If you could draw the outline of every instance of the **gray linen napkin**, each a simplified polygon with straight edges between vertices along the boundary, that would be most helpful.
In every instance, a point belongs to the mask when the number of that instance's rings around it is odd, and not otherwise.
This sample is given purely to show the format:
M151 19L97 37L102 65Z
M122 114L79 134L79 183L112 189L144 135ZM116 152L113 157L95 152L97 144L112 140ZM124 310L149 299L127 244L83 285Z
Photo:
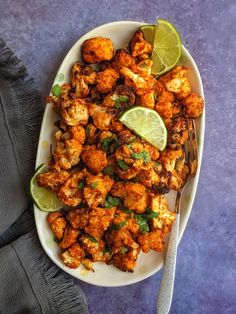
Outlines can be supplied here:
M0 314L21 313L25 314L32 313L83 314L88 313L87 304L83 294L79 287L74 285L73 278L63 272L49 260L41 247L36 233L32 211L32 203L29 197L29 180L34 170L34 162L42 114L42 106L40 97L34 87L33 82L28 76L25 68L0 38Z

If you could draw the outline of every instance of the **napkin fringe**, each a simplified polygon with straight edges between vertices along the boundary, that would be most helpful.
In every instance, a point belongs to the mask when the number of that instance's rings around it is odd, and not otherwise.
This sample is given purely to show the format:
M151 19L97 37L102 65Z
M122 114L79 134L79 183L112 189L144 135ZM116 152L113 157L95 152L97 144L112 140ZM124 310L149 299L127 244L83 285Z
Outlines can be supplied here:
M37 91L34 85L33 79L28 76L26 68L11 49L10 49L0 37L0 75L4 77L15 91L17 102L14 109L18 112L19 116L17 118L25 127L18 126L17 132L21 132L25 139L24 147L18 147L18 151L20 152L20 156L24 156L24 160L21 160L21 164L24 169L23 173L25 174L24 178L26 195L29 195L28 190L30 176L32 176L37 148L38 141L43 111L42 100ZM10 122L13 126L12 130L14 131L15 118L10 116ZM31 168L24 166L26 165L31 165ZM32 161L28 162L25 161Z
M83 314L88 313L87 303L84 295L82 291L79 287L74 285L73 278L60 271L60 269L50 261L39 247L38 245L37 234L30 232L24 235L24 240L25 244L23 249L17 252L22 262L22 265L27 265L25 271L29 273L30 278L34 278L33 288L35 289L36 295L39 295L38 290L41 296L45 294L45 306L49 303L57 309L56 313L65 314L72 313ZM46 298L50 296L50 303ZM46 290L42 294L42 289ZM53 238L49 240L53 242ZM51 300L53 296L55 300ZM33 227L33 221L32 223L32 229ZM47 289L51 289L48 292Z

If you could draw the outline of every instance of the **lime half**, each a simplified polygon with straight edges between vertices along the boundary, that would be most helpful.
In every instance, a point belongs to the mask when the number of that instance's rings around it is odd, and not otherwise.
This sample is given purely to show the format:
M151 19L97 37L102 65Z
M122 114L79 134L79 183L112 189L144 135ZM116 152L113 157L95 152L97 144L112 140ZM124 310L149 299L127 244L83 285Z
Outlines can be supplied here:
M139 106L133 108L128 110L121 116L119 120L138 135L145 140L158 149L162 151L166 147L167 139L167 131L164 123L162 119L158 113L154 110Z
M63 207L62 203L59 200L56 194L51 191L44 188L38 186L36 178L39 173L44 173L47 169L47 167L44 163L37 168L35 173L30 182L30 190L31 196L35 205L41 210L43 211L50 212L56 211Z
M153 61L152 74L159 75L163 74L173 68L178 62L181 55L182 49L182 43L179 35L175 27L169 22L163 19L159 19L156 26L150 25L146 25L140 28L143 31L145 40L146 40L153 45L153 52L151 57Z

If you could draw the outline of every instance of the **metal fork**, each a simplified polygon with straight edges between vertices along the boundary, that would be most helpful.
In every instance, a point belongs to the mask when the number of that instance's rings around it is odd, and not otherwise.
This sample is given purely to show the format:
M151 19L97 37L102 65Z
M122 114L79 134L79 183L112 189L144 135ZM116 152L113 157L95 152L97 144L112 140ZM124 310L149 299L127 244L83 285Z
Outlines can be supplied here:
M157 303L157 314L168 314L170 309L172 300L174 284L176 263L177 251L179 229L180 213L180 203L182 194L187 185L191 182L196 173L197 169L198 161L197 144L197 140L195 126L193 119L188 119L188 139L185 143L184 149L185 161L189 167L189 173L183 186L177 193L175 208L176 218L172 226L164 264L164 269L161 282L160 287Z

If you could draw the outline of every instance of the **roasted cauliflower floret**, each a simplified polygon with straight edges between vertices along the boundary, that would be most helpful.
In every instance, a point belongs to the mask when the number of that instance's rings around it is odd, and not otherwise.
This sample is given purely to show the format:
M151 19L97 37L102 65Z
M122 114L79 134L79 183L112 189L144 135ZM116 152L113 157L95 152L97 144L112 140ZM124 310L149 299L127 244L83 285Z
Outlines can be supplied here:
M89 116L87 107L85 101L82 99L74 98L76 99L71 100L69 104L69 106L61 108L60 113L62 117L66 124L73 126L80 125L78 124L85 125L86 125L88 121Z
M96 174L97 173L101 172L107 165L107 160L106 153L103 151L98 149L94 149L92 146L90 149L86 149L83 153L82 151L82 159L86 166L91 172Z
M176 161L179 158L183 155L183 153L182 149L176 150L166 148L163 152L161 152L160 158L157 160L160 161L162 163L167 171L172 172L175 167Z
M86 97L89 93L89 84L95 84L97 74L92 67L88 66L81 65L78 61L77 63L75 63L72 69L72 79L71 84L75 89L75 94L77 97L82 98Z
M66 182L65 184L61 186L57 195L61 202L68 206L74 207L80 204L82 197L82 192L78 187L79 182L83 177L83 173L81 172L76 172L71 175L71 176Z
M85 228L85 232L94 237L97 239L101 238L103 234L108 228L110 224L113 219L115 212L115 207L106 209L98 207L93 207L91 211L90 212L88 225Z
M183 111L184 115L188 118L192 118L194 119L199 117L202 113L204 106L204 102L201 96L200 96L195 93L191 93L191 94L182 100L183 107L184 107Z
M171 212L169 208L168 204L164 195L152 195L151 198L150 208L159 214L158 217L151 219L151 224L152 230L159 229L162 231L163 235L164 235L170 232L173 223L175 219L175 213Z
M123 110L127 109L135 103L135 95L132 87L124 85L117 85L115 88L115 90L107 95L104 99L102 105L106 107L109 107L118 109Z
M118 80L119 76L118 72L111 68L107 69L104 69L106 70L97 73L96 84L97 88L100 93L106 93L112 90L115 85L117 80Z
M150 59L146 59L141 61L137 64L136 70L135 68L135 73L136 73L142 77L146 78L147 80L151 75L151 71L153 63L154 62Z
M84 251L80 246L78 243L74 243L68 250L61 254L61 259L64 263L66 265L70 268L78 268L81 263L85 255Z
M87 225L89 217L89 210L86 208L77 208L79 209L74 209L69 211L66 215L66 218L70 224L74 229L85 229L83 228Z
M70 174L66 171L62 170L60 171L48 171L44 173L39 173L41 174L37 175L37 182L39 186L46 188L54 192L57 192L60 186L62 185L67 181L70 176Z
M144 54L151 54L153 49L152 45L151 45L146 41L145 40L142 31L137 31L134 35L130 43L130 47L131 55L132 57L136 57L140 56Z
M150 169L142 169L138 172L137 177L139 180L139 182L146 186L146 187L151 188L151 187L159 184L161 179L159 174L153 169L153 167L148 168Z
M175 168L172 172L168 182L169 187L172 189L176 191L179 191L183 185L189 173L189 168L187 164L185 163L185 159L184 158L177 160Z
M49 225L54 234L58 240L61 240L63 237L65 229L66 229L67 223L65 218L61 212L56 211L48 214L47 219Z
M164 249L164 245L163 234L161 230L155 230L148 233L138 236L138 242L140 245L144 253L148 253L151 250L153 250L157 252L162 252Z
M84 234L80 237L79 241L81 245L82 248L88 253L90 257L93 262L102 261L106 261L108 256L103 252L105 247L105 244L103 240L99 239L97 239L90 235Z
M59 248L65 249L69 248L71 245L77 242L78 234L79 236L80 231L71 227L72 226L67 226L64 233L63 238L59 245L61 247Z
M102 107L94 104L90 104L89 107L89 112L91 116L93 119L93 123L98 129L103 130L109 130L112 120L115 116L115 113L113 109Z
M136 101L137 103L137 105L142 105L140 106L146 107L152 109L154 109L155 105L155 91L153 90L151 90L146 93L138 97Z
M139 255L140 249L130 249L128 250L124 247L121 253L114 254L112 258L112 263L117 267L123 271L126 271L133 272L134 267L135 267L138 256Z
M183 117L179 116L174 119L173 120L171 125L168 131L168 145L173 149L180 149L185 142L188 138L188 131L187 120Z
M133 134L127 129L120 131L118 134L119 143L122 145L127 144L129 144L135 141L136 140L136 136Z
M131 210L133 210L137 213L143 213L147 207L148 205L149 200L149 196L145 186L139 183L126 183L118 182L113 185L111 192L113 196L119 197L124 200L124 206Z
M57 170L63 169L67 170L74 166L78 164L80 160L80 156L82 151L82 146L78 141L73 139L69 139L64 142L61 141L57 141L55 150L53 154L53 158L55 163L52 167Z
M111 189L114 182L115 181L108 176L109 175L104 175L100 173L97 175L93 175L89 174L86 179L86 185L83 191L83 193L84 197L87 202L89 207L92 207L97 206L104 203L105 200L108 193Z
M132 70L136 69L135 59L133 58L132 57L126 50L122 49L118 49L115 54L111 62L111 66L117 71L119 72L121 68L122 67L126 67Z
M182 99L186 97L190 94L191 88L191 87L186 75L188 71L188 68L184 66L176 66L172 71L160 77L160 82L165 86L167 90L174 93L178 99Z
M97 63L104 61L108 61L111 60L114 55L114 47L112 41L108 38L99 37L95 37L84 41L84 42L82 46L82 58L84 62L92 64Z

